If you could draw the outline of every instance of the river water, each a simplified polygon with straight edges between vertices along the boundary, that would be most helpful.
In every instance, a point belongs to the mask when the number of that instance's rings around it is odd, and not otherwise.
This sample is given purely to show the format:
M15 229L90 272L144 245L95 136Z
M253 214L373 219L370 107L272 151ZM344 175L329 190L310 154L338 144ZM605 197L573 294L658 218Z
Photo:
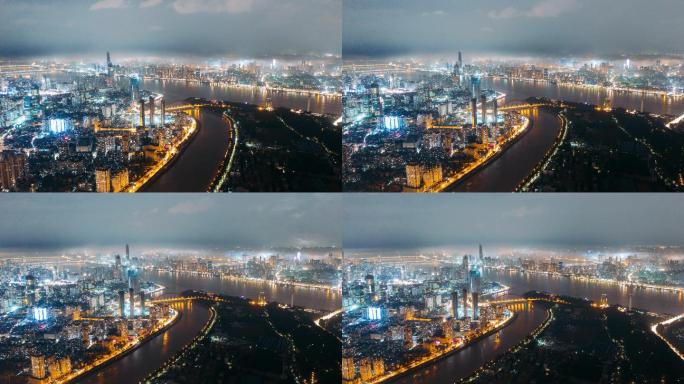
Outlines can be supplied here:
M113 383L137 383L154 371L192 340L198 334L209 318L209 311L206 305L199 303L179 303L172 306L181 313L181 318L171 327L122 358L95 372L76 381L80 383L96 384Z
M173 80L143 80L141 87L147 90L164 94L168 104L184 100L189 97L195 97L234 102L241 102L258 105L265 103L267 98L271 98L274 107L281 107L306 110L315 113L328 114L337 116L341 115L341 98L333 96L308 95L289 92L269 91L261 88L241 87L222 85L212 85Z

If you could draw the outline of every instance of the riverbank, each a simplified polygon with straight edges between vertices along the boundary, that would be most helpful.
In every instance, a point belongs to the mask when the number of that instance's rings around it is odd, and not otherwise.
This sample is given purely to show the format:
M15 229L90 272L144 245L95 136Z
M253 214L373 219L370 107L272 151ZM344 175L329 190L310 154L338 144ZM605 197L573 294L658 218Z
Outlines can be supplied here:
M481 171L485 169L504 154L507 150L513 146L529 132L534 128L534 124L531 118L527 118L524 128L505 143L499 151L497 151L483 162L467 172L467 173L457 180L449 184L439 191L453 192L453 191Z
M473 345L477 342L497 332L511 324L519 316L514 312L509 318L503 321L490 330L476 337L466 344L463 344L441 354L437 356L427 358L415 365L406 368L405 370L390 374L371 382L371 384L391 383L404 377L420 369L423 369Z
M519 185L515 190L517 192L529 192L529 189L532 185L544 171L548 166L553 156L557 153L560 146L566 139L568 128L568 120L562 114L558 116L561 121L561 129L559 132L556 140L552 146L547 152L544 157L539 163Z
M190 133L190 137L185 138L172 156L172 158L165 162L165 164L161 167L151 176L139 187L135 190L131 190L130 192L145 192L149 185L153 183L171 167L175 164L175 163L183 154L185 150L194 140L198 135L201 129L201 125L198 120L193 117L189 117L193 120L194 127Z

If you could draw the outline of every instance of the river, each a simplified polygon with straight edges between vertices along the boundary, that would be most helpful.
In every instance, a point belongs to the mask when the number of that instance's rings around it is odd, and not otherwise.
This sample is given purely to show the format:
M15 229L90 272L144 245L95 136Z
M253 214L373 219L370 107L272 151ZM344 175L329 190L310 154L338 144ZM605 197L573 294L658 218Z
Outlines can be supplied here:
M227 125L217 113L201 111L195 117L198 121L200 130L172 164L142 189L146 192L205 192L216 174L229 146L229 135ZM301 109L313 112L339 115L341 111L341 101L340 97L322 96L311 96L295 93L273 92L258 88L219 86L172 80L143 80L142 89L163 94L169 107L191 97L195 97L253 104L264 104L267 97L271 98L274 106Z
M178 322L140 347L129 354L95 372L76 381L80 383L115 383L126 382L137 383L159 367L198 334L209 318L208 306L194 302L189 305L185 304L174 304L174 308L180 310L182 316ZM261 291L265 293L267 300L330 311L341 308L341 294L334 292L315 289L285 287L268 284L235 279L222 279L211 277L203 277L187 273L148 272L144 273L143 278L160 284L166 287L165 294L175 294L190 289L204 290L231 296L243 296L256 299Z
M178 158L155 178L148 182L142 190L146 192L205 192L214 178L230 144L228 127L221 117L217 113L201 110L194 117L198 120L199 130L188 145L178 154Z
M123 357L100 369L76 381L78 383L88 384L121 383L125 382L132 383L138 383L155 370L191 341L200 331L209 318L208 306L200 303L179 303L172 306L181 312L181 318L172 326Z
M491 335L460 351L446 358L393 381L393 383L409 384L414 382L435 383L451 383L468 375L512 346L519 342L544 321L546 314L540 306L535 306L533 310L516 312L518 316L513 323L499 331L499 342L496 341L496 335ZM629 289L615 284L603 284L538 273L525 273L503 270L492 270L486 269L482 279L498 281L510 287L509 295L518 297L531 290L536 290L599 301L602 294L606 294L610 304L629 305ZM640 309L665 314L678 314L684 312L684 300L681 294L649 289L637 289L632 294L632 307Z
M543 158L545 154L553 144L561 128L560 121L551 113L535 109L532 114L530 130L497 158L474 173L447 189L452 192L512 192ZM677 116L684 113L684 98L675 99L666 97L625 92L612 92L602 89L552 84L547 82L538 82L485 77L482 81L482 89L492 89L506 94L506 104L523 101L530 97L543 97L574 102L585 102L593 104L601 104L610 98L612 106L640 110L660 114Z
M337 117L341 114L341 98L337 96L307 95L289 92L271 91L261 88L201 84L196 82L189 82L174 80L144 80L141 85L142 89L164 94L167 103L184 100L189 97L194 97L235 102L241 102L258 105L265 104L266 99L270 97L274 107L281 107L304 110L316 113L333 115Z

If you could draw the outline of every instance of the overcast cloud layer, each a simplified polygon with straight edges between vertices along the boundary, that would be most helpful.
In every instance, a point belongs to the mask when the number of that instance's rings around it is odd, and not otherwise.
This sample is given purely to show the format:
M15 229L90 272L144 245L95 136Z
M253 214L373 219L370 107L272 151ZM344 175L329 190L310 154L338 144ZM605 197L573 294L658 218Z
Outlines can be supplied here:
M477 0L345 0L343 4L343 55L348 56L376 56L407 55L419 53L453 53L458 50L502 54L532 54L536 55L665 53L682 52L684 0Z
M410 195L386 194L346 194L343 199L344 213L344 249L369 248L410 249L424 247L476 244L522 246L574 245L579 246L684 245L684 194L475 194Z
M257 56L268 55L320 53L339 53L341 49L341 0L62 0L58 1L36 0L0 0L0 58L102 53L106 51L145 54L183 55L187 54L215 56L228 54Z
M0 249L56 249L89 245L120 246L125 243L145 245L175 246L205 249L212 247L290 246L297 247L322 246L341 246L341 211L339 195L313 194L258 194L124 194L119 195L101 194L7 194L0 198Z

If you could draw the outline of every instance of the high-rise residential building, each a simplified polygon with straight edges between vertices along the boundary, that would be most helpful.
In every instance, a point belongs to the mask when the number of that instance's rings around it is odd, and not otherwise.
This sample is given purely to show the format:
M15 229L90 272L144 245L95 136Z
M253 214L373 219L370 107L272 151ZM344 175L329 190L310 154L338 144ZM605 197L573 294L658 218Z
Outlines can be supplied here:
M462 291L463 303L463 311L464 317L466 317L468 316L467 311L468 313L468 304L467 300L468 296L468 292L467 289L464 288Z
M472 99L471 97L471 124L473 128L477 126L478 122L477 117L477 98L473 97Z
M111 192L111 171L108 169L97 169L95 177L96 181L96 192Z
M43 355L31 355L31 377L38 379L43 379L47 377L48 370L47 365L46 357Z
M144 316L145 312L145 295L144 291L140 291L139 294L140 303L141 311L141 316Z
M342 357L342 379L345 381L353 381L356 377L356 366L355 368L353 357L349 356Z
M472 292L472 296L473 314L473 319L478 321L479 317L479 310L478 306L479 302L479 293L477 292Z
M119 300L119 317L124 318L125 316L125 292L124 290L120 290L119 292L118 290Z
M129 288L129 317L132 318L134 317L134 307L135 301L134 290L133 288Z
M487 96L484 92L481 95L481 115L482 113L481 120L483 125L487 125Z
M451 310L451 314L454 319L458 319L458 295L457 291L452 291L451 296L451 305L452 303Z
M160 126L163 127L165 123L166 109L166 105L165 100L163 97L160 102Z
M140 98L139 100L140 118L139 125L143 128L145 128L145 102L143 98Z
M125 190L128 186L130 181L129 178L128 168L121 168L112 174L111 181L111 192L121 192Z
M27 168L27 157L25 154L12 151L2 151L0 154L0 190L10 190L16 187L18 180L26 176Z
M153 96L149 96L148 102L149 106L149 117L150 115L149 122L149 126L154 128L155 124L155 99Z

